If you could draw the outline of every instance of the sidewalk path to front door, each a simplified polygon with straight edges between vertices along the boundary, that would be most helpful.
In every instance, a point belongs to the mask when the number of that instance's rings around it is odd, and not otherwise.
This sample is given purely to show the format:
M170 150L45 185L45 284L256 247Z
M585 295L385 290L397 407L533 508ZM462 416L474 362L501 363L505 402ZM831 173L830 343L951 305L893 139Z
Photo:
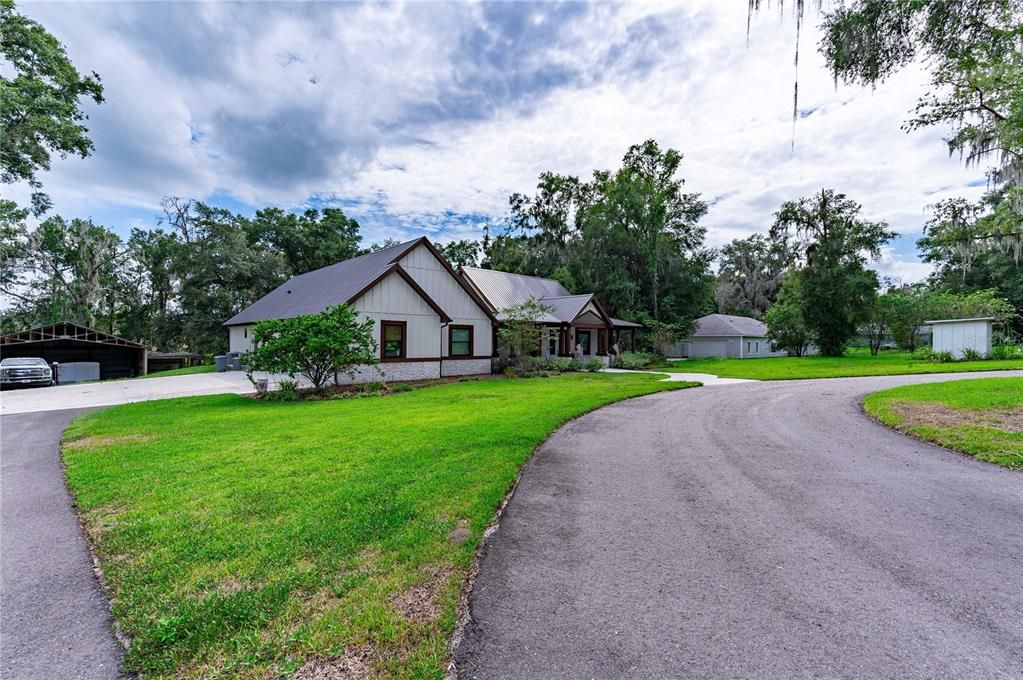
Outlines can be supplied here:
M637 371L621 369L607 368L601 372L616 373L647 373L665 375L664 381L675 381L700 382L704 386L720 386L756 382L748 379L728 378L721 378L716 375L703 373L688 373L657 371Z

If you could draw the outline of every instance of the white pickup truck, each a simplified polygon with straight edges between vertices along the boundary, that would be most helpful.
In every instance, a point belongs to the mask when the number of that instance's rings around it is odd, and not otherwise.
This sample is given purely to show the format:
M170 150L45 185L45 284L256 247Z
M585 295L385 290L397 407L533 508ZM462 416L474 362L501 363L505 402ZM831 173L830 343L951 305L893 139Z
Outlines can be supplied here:
M0 387L27 386L49 386L54 384L53 372L49 364L42 358L31 358L11 357L0 360Z

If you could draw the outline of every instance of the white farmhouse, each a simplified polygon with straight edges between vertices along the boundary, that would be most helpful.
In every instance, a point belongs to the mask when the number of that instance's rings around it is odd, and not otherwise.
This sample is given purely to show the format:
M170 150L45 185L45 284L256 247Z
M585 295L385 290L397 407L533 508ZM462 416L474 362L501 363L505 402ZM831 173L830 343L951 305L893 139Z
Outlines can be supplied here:
M990 354L992 346L992 337L993 317L979 317L977 318L935 320L924 322L932 326L932 349L936 352L950 352L956 360L963 359L965 355L965 350L972 350L985 357Z
M425 237L422 237L294 277L227 321L230 352L246 352L252 349L252 331L257 322L267 319L279 319L318 313L330 306L348 304L364 319L372 319L378 342L383 379L390 381L430 379L447 376L490 373L496 319L488 307ZM382 379L377 371L362 370L355 381L369 381Z

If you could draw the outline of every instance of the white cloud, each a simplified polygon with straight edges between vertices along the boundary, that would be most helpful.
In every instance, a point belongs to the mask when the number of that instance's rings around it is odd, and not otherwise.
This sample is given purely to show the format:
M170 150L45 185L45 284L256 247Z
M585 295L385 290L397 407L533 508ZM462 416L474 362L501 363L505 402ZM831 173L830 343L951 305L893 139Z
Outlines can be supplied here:
M968 186L984 175L946 156L939 129L906 134L899 128L927 81L923 71L912 67L874 90L834 85L818 53L814 16L805 24L800 46L800 118L792 132L794 21L770 11L755 16L747 48L745 3L705 2L679 4L522 5L517 3L376 5L147 4L27 5L21 9L38 18L64 41L77 65L102 73L108 102L91 110L96 153L91 159L57 161L45 182L60 211L70 214L95 210L96 205L156 207L162 195L229 196L244 203L295 206L312 200L341 201L366 224L369 240L427 232L442 239L476 233L483 223L500 223L510 192L530 192L542 170L588 176L594 169L615 167L629 145L650 138L684 151L687 186L714 203L705 221L711 246L768 228L780 203L831 186L861 202L868 217L886 220L901 233L917 233L926 218L925 206L944 196L977 196L984 187ZM923 276L923 264L888 253L878 268L908 279Z

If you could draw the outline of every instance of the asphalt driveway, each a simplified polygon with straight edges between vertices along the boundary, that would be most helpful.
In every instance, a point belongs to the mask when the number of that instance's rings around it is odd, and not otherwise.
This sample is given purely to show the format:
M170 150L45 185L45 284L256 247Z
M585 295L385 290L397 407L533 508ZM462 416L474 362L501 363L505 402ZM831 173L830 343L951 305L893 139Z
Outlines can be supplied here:
M497 531L490 539L470 601L471 619L455 657L463 678L1020 678L1023 666L1023 475L906 438L866 419L858 403L864 394L893 385L996 375L992 373L753 383L653 395L611 406L574 421L551 437L527 466Z
M0 629L0 678L15 680L43 680L64 679L103 680L117 677L122 653L112 633L109 605L94 573L92 560L65 486L58 444L65 426L83 410L74 410L0 417L0 471L2 478L0 501Z

